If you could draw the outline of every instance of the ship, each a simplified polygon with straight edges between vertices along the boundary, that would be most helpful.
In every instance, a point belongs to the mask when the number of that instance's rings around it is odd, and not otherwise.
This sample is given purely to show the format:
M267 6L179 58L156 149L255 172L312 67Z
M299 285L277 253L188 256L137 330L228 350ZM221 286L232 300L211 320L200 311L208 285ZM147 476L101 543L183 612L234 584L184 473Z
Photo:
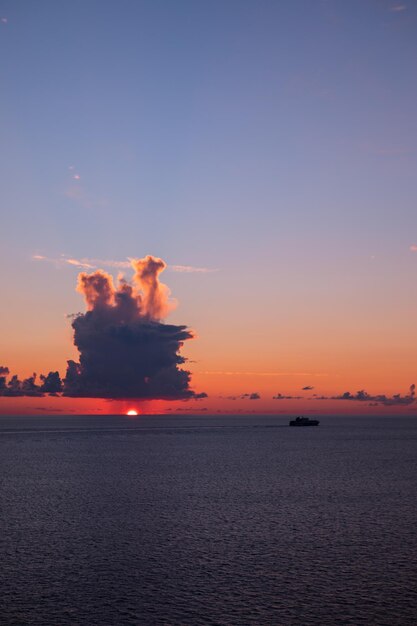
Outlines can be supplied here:
M289 426L318 426L320 422L316 419L311 419L307 417L299 416L295 418L297 419L292 420L289 422Z

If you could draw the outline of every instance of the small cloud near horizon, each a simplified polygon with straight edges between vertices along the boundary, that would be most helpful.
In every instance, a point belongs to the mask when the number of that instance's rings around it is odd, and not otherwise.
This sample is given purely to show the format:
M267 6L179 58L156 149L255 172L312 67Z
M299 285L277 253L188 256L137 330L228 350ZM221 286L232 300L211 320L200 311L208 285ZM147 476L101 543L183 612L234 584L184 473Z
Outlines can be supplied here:
M371 395L363 389L358 391L354 394L348 391L336 396L315 396L314 400L341 400L350 401L367 402L369 406L375 406L380 405L389 406L408 405L416 403L416 396L415 391L416 385L412 384L409 389L409 393L403 396L400 393L389 396L382 394Z
M220 397L220 398L230 400L239 400L244 399L253 400L257 400L261 399L261 395L260 394L256 392L251 392L253 393L246 393L238 395L226 396L225 397L221 396Z
M279 393L271 398L274 400L284 400L305 399L301 396L286 396L280 393Z
M319 395L313 394L313 396L307 397L286 395L279 393L271 398L274 400L325 400L367 402L369 406L376 406L380 405L387 406L391 406L410 405L416 402L415 384L412 384L409 389L409 393L403 396L398 393L391 396L384 394L378 394L374 395L370 394L363 389L355 393L352 393L348 391L338 395L331 396Z
M242 398L246 398L250 400L259 400L261 397L259 393L255 392L248 394L243 394Z

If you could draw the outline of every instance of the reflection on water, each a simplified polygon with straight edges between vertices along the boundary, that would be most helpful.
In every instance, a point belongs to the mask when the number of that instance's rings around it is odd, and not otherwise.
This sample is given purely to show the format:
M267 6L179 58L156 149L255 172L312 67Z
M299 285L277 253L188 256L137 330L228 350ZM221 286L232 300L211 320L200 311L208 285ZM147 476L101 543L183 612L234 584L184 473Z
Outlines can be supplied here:
M417 545L415 526L417 510L417 419L407 418L322 418L318 429L292 429L282 417L62 417L0 418L2 584L1 623L18 625L211 624L275 624L286 625L331 624L416 625Z

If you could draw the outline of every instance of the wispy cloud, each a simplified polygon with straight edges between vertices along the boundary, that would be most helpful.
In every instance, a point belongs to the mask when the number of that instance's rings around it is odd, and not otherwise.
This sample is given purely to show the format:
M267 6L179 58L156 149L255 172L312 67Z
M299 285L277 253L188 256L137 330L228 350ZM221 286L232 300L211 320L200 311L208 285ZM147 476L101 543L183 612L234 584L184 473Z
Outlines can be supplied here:
M413 245L415 244L411 245L409 249L411 250L409 251L416 252L417 252L417 245Z
M64 267L68 265L75 267L79 269L96 269L96 265L90 262L92 260L84 259L78 259L61 255L61 257L55 258L37 254L31 257L35 260L42 261L53 264L57 267Z
M128 260L122 261L107 259L106 260L100 259L89 259L87 260L96 267L105 267L118 269L131 268L131 263L130 259Z
M168 265L167 269L175 272L184 273L211 273L219 271L215 268L195 267L187 265Z
M276 377L289 376L287 377L296 376L323 377L327 377L330 375L327 373L295 372L264 372L242 371L233 371L216 370L212 371L200 371L199 374L210 375L239 376L247 376Z
M385 144L385 145L367 141L361 143L360 147L362 151L372 155L384 157L389 157L404 156L412 154L415 152L415 148L410 146L402 145L393 145Z
M94 266L89 263L77 260L78 259L67 258L69 259L66 259L67 264L87 269L94 269Z
M72 176L73 184L71 184L65 189L64 194L66 197L80 205L82 208L86 209L105 208L108 204L108 200L105 198L96 196L90 193L80 184L80 177L77 173Z
M128 269L132 266L130 257L126 260L100 259L83 257L79 259L65 255L63 255L57 258L36 254L32 256L33 259L52 263L58 267L64 267L68 265L81 269L92 269L90 270L101 268ZM168 265L167 270L180 273L209 273L219 271L216 269L207 268L201 267L197 267L186 265Z
M401 12L406 10L407 9L407 5L403 4L396 4L392 6L389 9L390 12Z

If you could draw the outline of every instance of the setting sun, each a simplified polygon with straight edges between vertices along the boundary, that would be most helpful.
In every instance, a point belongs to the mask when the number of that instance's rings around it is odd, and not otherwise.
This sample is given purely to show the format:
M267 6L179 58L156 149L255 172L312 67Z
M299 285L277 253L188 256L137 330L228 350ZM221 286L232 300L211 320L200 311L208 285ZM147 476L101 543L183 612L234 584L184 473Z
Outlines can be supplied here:
M138 414L138 412L136 410L133 409L129 410L126 414L126 415L131 416L137 416Z

